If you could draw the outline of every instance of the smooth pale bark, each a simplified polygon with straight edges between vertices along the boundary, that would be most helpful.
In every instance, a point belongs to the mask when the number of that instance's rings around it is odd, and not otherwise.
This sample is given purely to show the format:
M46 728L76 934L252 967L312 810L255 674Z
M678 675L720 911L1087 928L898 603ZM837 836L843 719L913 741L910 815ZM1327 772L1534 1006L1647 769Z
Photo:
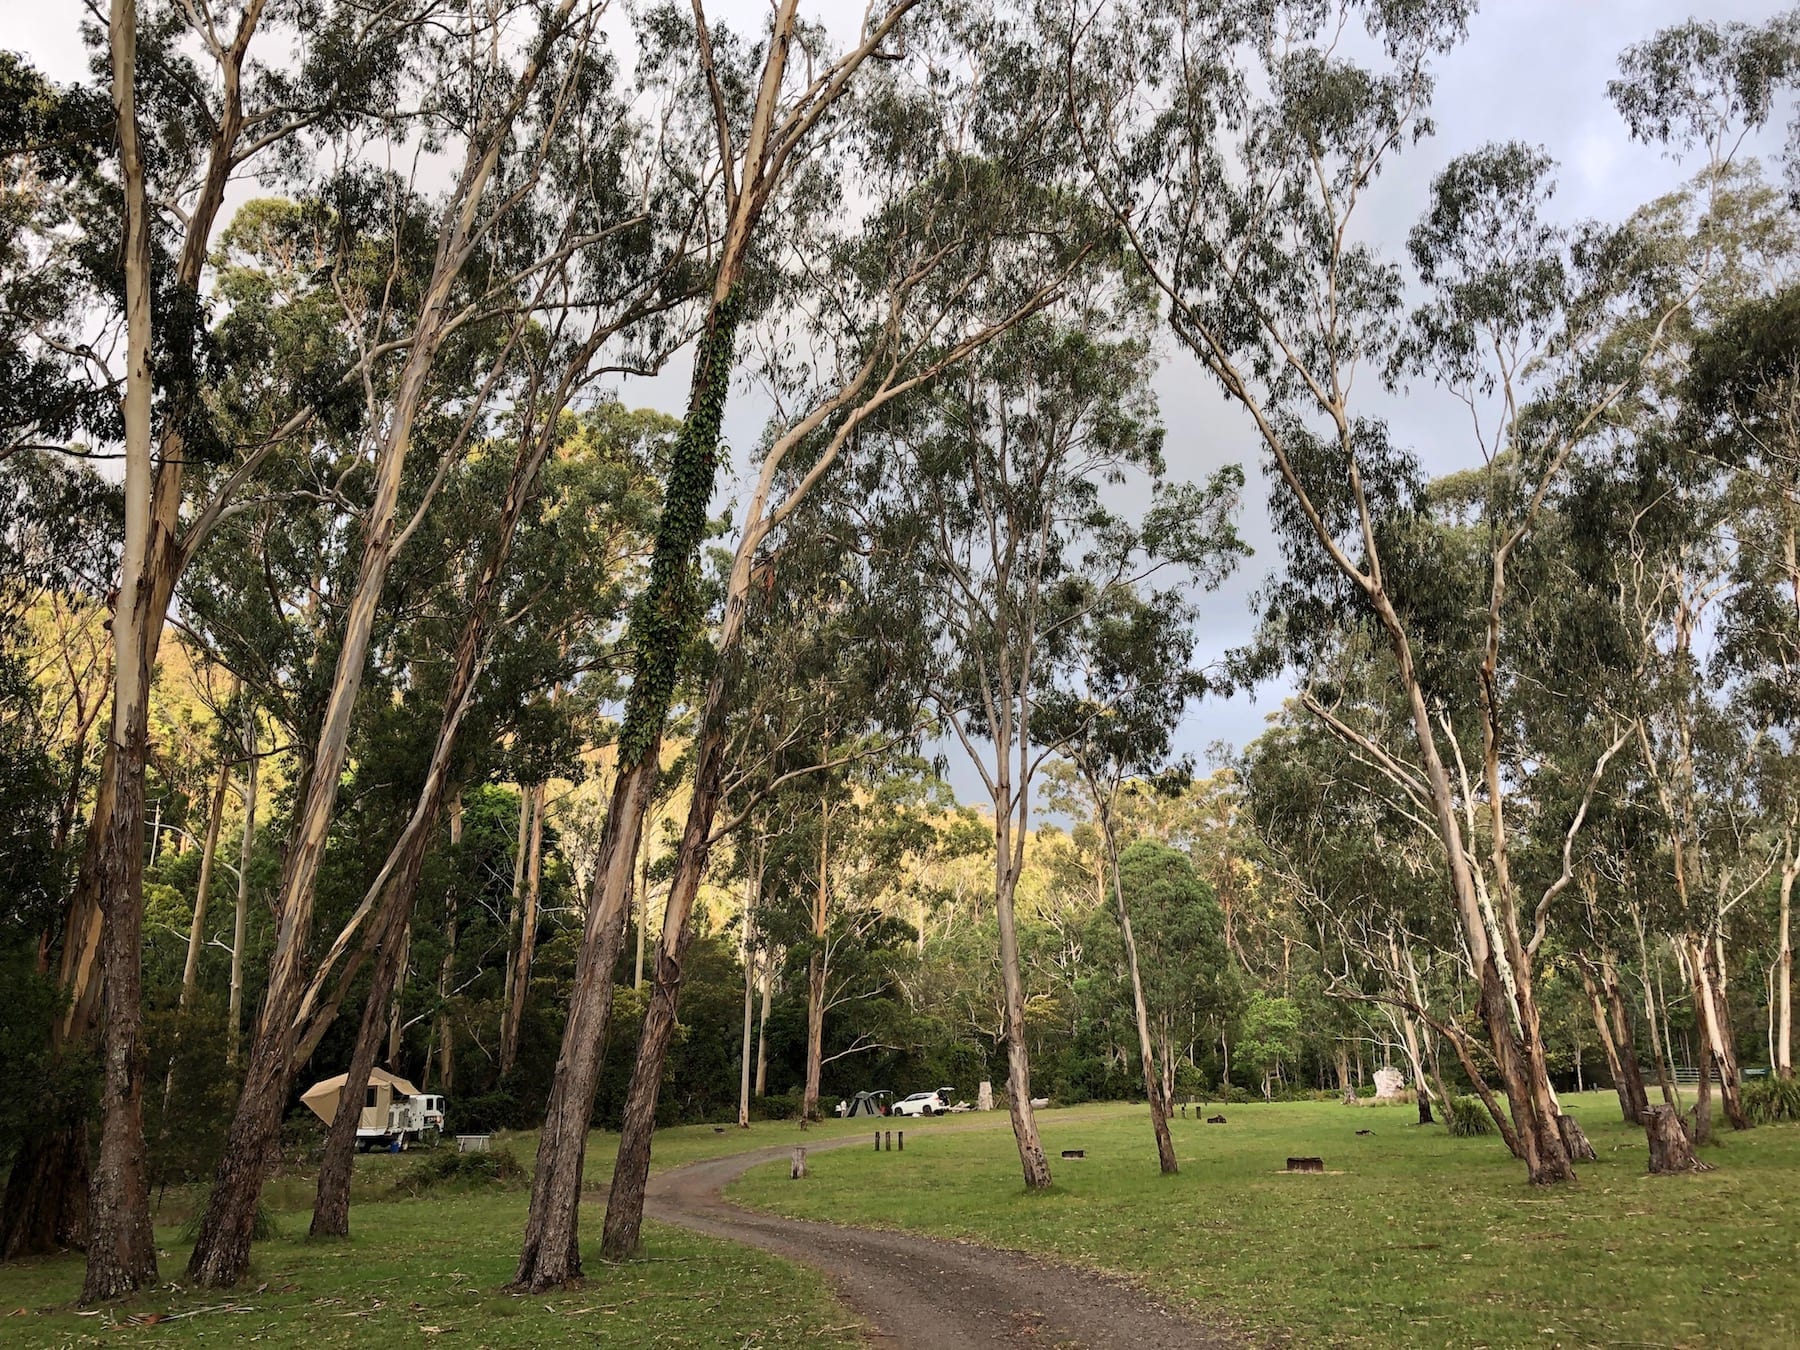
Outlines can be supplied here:
M767 1094L767 1029L772 993L774 955L772 951L763 955L759 980L760 990L757 1055L755 1082L755 1094L760 1097Z
M514 863L508 924L509 938L503 984L505 995L502 1008L502 1042L510 1006L520 943L525 871L528 856L533 793L528 787L521 786L519 820L515 838Z
M231 761L229 757L222 757L217 780L211 800L202 850L202 859L178 1005L185 1007L190 1003L197 984L200 953L204 946L204 927L218 841L221 829L224 803L231 784Z
M57 981L66 1001L65 1015L52 1031L51 1052L54 1059L89 1043L100 1020L103 889L110 880L142 866L132 851L142 843L143 766L147 757L147 698L168 610L178 578L202 535L195 527L183 538L180 519L185 448L180 408L165 419L150 494L148 539L140 553L141 583L127 628L132 635L136 676L132 715L114 721L129 733L141 722L145 743L124 759L117 753L118 737L109 734L102 756L92 820L65 916ZM88 1213L88 1149L83 1121L54 1124L22 1151L8 1180L6 1212L0 1222L6 1252L20 1251L28 1235L57 1234L56 1243L80 1245L86 1241ZM244 124L240 77L248 47L260 21L265 0L247 0L231 43L219 50L220 105L199 190L185 214L181 245L171 280L175 286L196 294L211 244L212 231L239 153L238 138ZM125 826L113 827L115 805L129 817ZM130 10L135 23L135 5L119 0L113 11ZM135 190L142 197L141 163ZM115 652L120 622L114 613Z
M512 120L537 83L546 51L542 45L528 60L509 105L496 119L485 142L471 142L440 228L432 273L394 393L376 461L371 502L362 520L363 548L343 623L340 647L302 802L296 813L275 906L277 930L269 980L237 1106L188 1268L189 1279L205 1288L229 1287L241 1277L248 1263L258 1197L275 1144L294 1069L295 1024L312 972L307 960L317 878L324 857L378 607L397 542L396 512L415 419L425 398L437 354L448 332L453 288L474 247L478 206L498 163ZM574 0L566 0L546 23L545 44L567 18Z
M247 763L243 801L244 819L240 842L240 852L231 959L226 1059L227 1065L236 1066L242 1033L243 963L246 940L250 867L254 849L260 756L253 714L247 721L246 732Z
M818 868L811 918L812 953L809 960L806 1017L807 1037L801 1120L806 1121L818 1120L822 1070L823 1019L828 972L824 941L827 932L829 895L829 842L830 802L821 802Z
M447 1097L454 1091L454 1031L448 1007L453 986L458 935L458 902L454 880L445 895L445 951L440 966L437 989L439 1012L437 1021L438 1059L440 1092ZM450 841L453 852L460 849L463 837L463 807L461 789L457 788L449 803Z
M1099 810L1112 882L1111 888L1131 985L1135 1023L1138 1035L1141 1068L1157 1149L1160 1171L1165 1175L1177 1174L1179 1170L1169 1126L1169 1091L1156 1072L1149 1025L1149 1016L1145 999L1136 943L1119 871L1115 831L1109 807L1098 786L1090 780ZM1171 1058L1165 1046L1164 1065L1172 1070Z
M402 1051L404 1022L402 1003L406 973L410 958L411 930L410 921L402 933L400 944L399 975L393 984L387 1010L386 1027L387 1040L386 1053L386 1063L390 1071L397 1071Z
M1777 1004L1776 1037L1774 1064L1775 1072L1781 1080L1793 1079L1792 1038L1792 996L1793 950L1791 931L1791 903L1796 880L1800 875L1800 854L1790 849L1790 858L1782 872L1779 894L1778 949L1775 965L1775 980Z
M754 1028L755 982L755 965L747 945L742 952L744 975L738 1116L738 1126L742 1129L750 1129L750 1101L752 1082L752 1047Z
M150 1211L147 1161L142 1116L141 976L144 766L147 754L149 670L143 663L143 603L151 524L151 254L145 167L136 114L136 9L134 0L113 0L109 28L113 103L116 118L124 208L123 258L127 359L123 412L125 459L125 526L113 628L115 679L111 742L116 778L98 877L102 928L100 950L103 973L99 1151L91 1177L87 1263L81 1297L83 1304L122 1297L155 1283L158 1274Z
M461 787L451 790L447 776L491 636L496 595L510 558L519 524L556 435L556 418L545 417L536 435L521 438L488 553L469 599L467 616L458 638L433 753L411 817L384 869L387 895L369 935L381 944L347 1078L328 1138L315 1206L313 1234L346 1236L356 1126L374 1060L380 1010L397 1006L399 982L403 979L421 876L438 816L448 795L451 847L460 847L462 836ZM531 932L535 937L535 910L540 883L544 787L540 784L524 798L535 807L528 890ZM445 995L454 959L453 917L448 949L440 975L440 998ZM389 1069L398 1056L397 1014L389 1012ZM528 980L532 947L527 943L518 969ZM451 1059L445 1051L443 1092L448 1093ZM554 401L563 404L571 384L565 379Z
M756 945L755 922L760 899L764 862L764 844L760 838L757 843L752 875L748 883L742 929L741 959L744 970L744 985L740 1058L740 1081L738 1123L740 1128L750 1129L750 1101L752 1082L752 1049L756 976L758 965Z
M503 1079L512 1072L516 1061L534 958L538 925L542 859L544 785L536 784L527 793L531 824L526 851L525 887L521 912L518 953L513 969L513 982L508 994L499 1060L500 1075Z
M1722 985L1722 967L1716 963L1711 945L1701 938L1690 938L1688 956L1705 1053L1699 1061L1703 1086L1707 1083L1708 1063L1718 1071L1720 1091L1728 1120L1736 1131L1749 1129L1752 1125L1742 1101L1741 1086L1735 1040L1730 1028L1728 1008L1724 1001Z

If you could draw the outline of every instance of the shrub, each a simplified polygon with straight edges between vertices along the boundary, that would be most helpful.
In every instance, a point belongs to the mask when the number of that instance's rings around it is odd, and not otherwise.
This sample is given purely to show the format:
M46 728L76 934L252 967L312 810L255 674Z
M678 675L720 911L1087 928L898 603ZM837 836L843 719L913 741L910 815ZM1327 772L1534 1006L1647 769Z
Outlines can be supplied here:
M751 1115L754 1120L773 1121L783 1121L797 1118L800 1113L802 1096L798 1091L779 1094L771 1094L753 1098L751 1104ZM835 1102L828 1103L821 1099L820 1106L822 1112L828 1112L830 1108L835 1107Z
M1451 1097L1445 1115L1445 1124L1449 1134L1458 1137L1472 1137L1490 1134L1494 1131L1494 1124L1485 1105L1478 1097L1467 1095Z
M514 1155L507 1149L491 1149L485 1152L460 1153L449 1149L441 1149L430 1153L395 1180L394 1189L398 1192L415 1196L440 1187L457 1186L474 1187L509 1186L522 1181L524 1170Z
M1800 1080L1784 1080L1771 1076L1748 1085L1743 1092L1745 1110L1754 1124L1767 1124L1781 1122L1800 1122Z

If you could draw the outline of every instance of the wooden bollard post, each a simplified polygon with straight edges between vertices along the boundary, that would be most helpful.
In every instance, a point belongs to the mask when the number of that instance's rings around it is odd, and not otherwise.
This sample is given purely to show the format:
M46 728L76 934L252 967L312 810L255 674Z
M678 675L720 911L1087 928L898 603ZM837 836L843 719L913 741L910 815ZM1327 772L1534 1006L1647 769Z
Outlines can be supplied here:
M893 1151L893 1130L888 1130L886 1140L886 1151Z
M877 1130L875 1133L875 1151L881 1151L881 1146L882 1142L881 1137L881 1131Z
M806 1148L802 1146L797 1146L792 1149L791 1172L791 1180L803 1179L806 1175Z
M902 1130L898 1132L898 1147L899 1151L904 1151L904 1131Z

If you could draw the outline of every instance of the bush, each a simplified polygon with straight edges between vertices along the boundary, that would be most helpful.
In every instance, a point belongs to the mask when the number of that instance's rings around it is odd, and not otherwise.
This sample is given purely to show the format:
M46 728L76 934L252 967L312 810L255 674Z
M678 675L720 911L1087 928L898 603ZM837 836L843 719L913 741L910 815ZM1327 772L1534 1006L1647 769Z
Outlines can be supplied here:
M1800 1122L1800 1080L1783 1080L1772 1076L1749 1084L1743 1091L1744 1107L1753 1124L1768 1124L1780 1122Z
M1449 1134L1456 1137L1472 1137L1490 1134L1495 1128L1491 1117L1485 1105L1477 1096L1463 1095L1450 1098L1445 1115L1445 1124Z
M783 1121L798 1118L801 1108L802 1094L796 1091L751 1098L751 1115L753 1120L772 1121ZM820 1106L822 1112L827 1111L829 1105L821 1099ZM830 1103L829 1107L835 1107L835 1103Z
M521 1127L519 1102L509 1086L499 1086L490 1092L461 1099L451 1098L446 1104L446 1132L471 1134L492 1133L505 1129Z
M395 1180L395 1192L416 1196L440 1187L461 1186L467 1187L510 1186L518 1183L524 1178L524 1170L514 1155L507 1149L491 1149L485 1152L460 1153L449 1149L440 1149L429 1154Z

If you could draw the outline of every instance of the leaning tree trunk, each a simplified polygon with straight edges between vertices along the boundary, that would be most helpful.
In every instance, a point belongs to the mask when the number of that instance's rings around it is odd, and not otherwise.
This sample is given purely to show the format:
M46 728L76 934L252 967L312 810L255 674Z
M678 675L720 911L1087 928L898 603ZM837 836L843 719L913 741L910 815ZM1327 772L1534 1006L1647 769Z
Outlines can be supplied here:
M222 755L219 772L209 809L206 833L204 837L200 870L179 999L180 1006L185 1008L191 1001L197 985L200 954L205 944L205 920L223 814L224 803L231 784L231 758Z
M508 994L499 1063L500 1074L503 1079L510 1075L516 1063L535 952L539 915L542 855L544 787L540 782L528 789L531 823L517 958L513 967L513 982Z
M1169 1097L1156 1071L1149 1027L1149 1016L1145 999L1135 938L1119 872L1116 842L1109 810L1102 800L1100 813L1112 878L1113 897L1130 979L1142 1072L1161 1174L1176 1175L1179 1170L1169 1126ZM1165 1051L1165 1064L1171 1058Z
M440 1091L448 1098L454 1091L454 1030L448 1006L453 987L458 936L458 904L455 880L445 893L445 951L440 965L437 990L438 1010L438 1050ZM453 853L460 850L463 836L463 811L460 787L452 796L449 804L450 842Z
M774 955L772 951L761 954L759 980L759 1010L757 1044L757 1054L754 1091L757 1097L767 1095L767 1030L772 994Z
M531 1200L514 1288L538 1292L568 1283L581 1275L578 1228L582 1162L611 1006L613 969L618 957L643 823L659 773L662 738L677 674L678 656L699 620L702 602L693 584L693 569L705 531L716 474L722 417L732 369L741 300L735 291L753 218L734 221L695 358L686 417L673 453L648 578L634 606L626 640L635 653L624 724L619 737L619 772L600 844L595 885L534 1169ZM786 54L785 35L771 48L770 65L778 68Z
M394 412L379 459L374 496L366 518L363 552L345 620L342 641L303 803L297 812L276 906L278 929L268 988L252 1045L247 1073L188 1268L189 1279L204 1288L235 1285L247 1266L261 1188L291 1084L295 1023L308 981L307 954L317 879L323 860L376 614L396 542L395 519L411 427L431 373L455 270L445 263L445 243L394 400Z
M491 633L494 600L510 557L518 526L555 437L555 421L548 418L535 437L521 439L487 556L469 599L467 615L457 643L433 751L415 807L389 863L388 894L380 923L381 943L350 1068L328 1138L313 1219L313 1236L346 1235L355 1136L384 1008L387 1012L390 1068L398 1053L398 990L406 965L413 917L426 855L446 796L450 798L450 836L453 849L462 843L461 789L449 790L449 770ZM540 784L533 795L536 806L528 909L534 934L542 839L543 790ZM445 994L454 958L454 908L450 912L447 955L440 973L440 998ZM529 942L522 950L521 971L528 975L532 951ZM444 1091L448 1093L450 1057L445 1054Z
M231 959L226 1056L227 1066L236 1066L242 1033L243 965L246 945L250 868L254 850L259 769L259 754L253 713L247 723L246 735L247 763L244 794L244 823L241 837Z
M619 770L603 830L596 873L562 1041L540 1135L521 1255L512 1288L533 1293L567 1284L581 1275L578 1224L583 1157L598 1082L613 991L613 974L623 946L623 926L630 894L636 842L631 836L640 826L657 776L660 733L649 748Z
M339 1095L321 1164L309 1237L348 1237L351 1184L354 1170L356 1136L370 1078L384 1032L389 1002L403 965L406 942L406 918L397 894L392 894L383 923L383 935L345 1081ZM409 862L407 871L411 873L416 894L416 865ZM394 884L404 886L406 872ZM422 847L416 850L421 864L424 851Z
M1050 1167L1040 1139L1031 1102L1029 1060L1024 1019L1024 1002L1014 910L1013 881L1017 878L1009 866L1004 884L997 889L996 902L1004 1000L1008 1074L1009 1110L1026 1188L1033 1190L1047 1189L1052 1183Z

